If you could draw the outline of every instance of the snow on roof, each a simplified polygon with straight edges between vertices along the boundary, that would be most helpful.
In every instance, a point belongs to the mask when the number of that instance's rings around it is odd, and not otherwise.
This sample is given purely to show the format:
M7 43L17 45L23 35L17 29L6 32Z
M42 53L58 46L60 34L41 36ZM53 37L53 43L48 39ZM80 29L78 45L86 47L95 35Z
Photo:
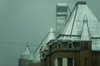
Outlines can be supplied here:
M34 56L32 52L29 56L28 60L33 60L34 58Z
M54 28L53 30L52 26L49 32L54 32Z
M57 3L57 6L69 6L65 3Z
M55 32L53 28L52 27L42 42L36 50L34 54L35 55L34 58L35 56L34 61L36 63L40 62L40 51L43 51L47 43L51 40L57 39L56 38Z
M88 26L90 33L90 37L100 37L100 23L97 19L92 12L88 7L86 4L86 3L81 4L81 1L80 3L79 1L80 4L77 4L74 8L68 19L65 27L63 31L62 30L62 34L67 35L71 35L72 38L74 34L75 35L79 35L81 36L82 33L80 32L82 32L83 22L84 15L86 15L88 19ZM79 38L76 36L75 39L73 38L74 41L76 38L79 39L82 37ZM95 43L93 46L96 45ZM92 50L94 50L93 48Z
M40 52L39 52L35 54L34 57L33 62L36 63L40 63Z
M25 59L29 59L29 56L31 53L28 45L27 45L23 53L22 52L22 57L20 58Z
M75 19L75 15L77 11L76 9L78 8L75 8L73 12L72 13L72 14L68 20L68 21L63 31L62 30L62 34L67 35L71 35L72 27L73 27L73 23L74 21L73 20Z
M81 40L84 41L90 41L90 33L88 25L88 20L86 16L86 14L83 20L83 25L82 29Z

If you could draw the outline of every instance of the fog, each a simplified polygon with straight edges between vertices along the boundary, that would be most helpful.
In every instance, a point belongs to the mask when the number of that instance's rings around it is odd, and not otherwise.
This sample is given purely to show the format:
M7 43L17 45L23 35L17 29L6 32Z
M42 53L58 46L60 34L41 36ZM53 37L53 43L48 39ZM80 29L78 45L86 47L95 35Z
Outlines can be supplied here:
M0 66L18 66L18 60L21 56L21 54L24 50L28 41L29 47L30 45L31 52L34 52L35 50L41 42L50 29L51 27L55 28L56 22L56 4L59 3L67 3L71 9L72 10L75 4L78 0L0 0ZM86 1L88 6L92 11L99 21L100 21L100 13L99 15L100 9L100 0L84 0Z

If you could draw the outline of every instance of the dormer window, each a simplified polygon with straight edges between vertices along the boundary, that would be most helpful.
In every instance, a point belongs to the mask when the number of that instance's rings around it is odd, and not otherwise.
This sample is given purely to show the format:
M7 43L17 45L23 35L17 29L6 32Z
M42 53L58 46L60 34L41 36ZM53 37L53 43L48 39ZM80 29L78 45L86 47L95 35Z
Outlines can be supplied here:
M61 48L61 44L59 44L58 47Z
M72 48L72 44L70 42L69 47L70 48Z
M70 41L69 43L68 41L67 48L73 48L73 42Z
M58 48L61 48L62 47L62 43L60 42L58 42L57 46L58 44Z

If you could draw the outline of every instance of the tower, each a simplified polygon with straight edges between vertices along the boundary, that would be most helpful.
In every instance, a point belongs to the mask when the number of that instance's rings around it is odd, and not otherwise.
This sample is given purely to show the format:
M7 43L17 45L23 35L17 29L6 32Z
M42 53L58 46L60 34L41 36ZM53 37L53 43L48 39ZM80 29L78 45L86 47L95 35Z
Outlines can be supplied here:
M87 66L91 66L92 64L91 65L92 61L92 42L90 37L90 33L88 23L88 19L86 15L85 15L83 20L83 24L81 37L80 47L81 45L80 54L80 58L81 62L80 60L80 66L85 66L83 65ZM83 60L85 61L82 61Z
M28 42L27 45L25 48L24 52L22 54L20 59L19 60L19 66L32 66L30 65L33 61L33 53L31 53L30 48L28 45Z
M56 34L59 35L62 31L65 26L66 22L66 20L68 17L68 5L65 3L58 3L56 6Z
M85 1L80 1L78 2L77 2L75 6L67 20L66 21L67 16L67 12L66 7L68 5L62 4L64 5L60 4L57 4L57 20L56 24L58 25L56 25L57 31L57 37L53 42L49 42L47 45L47 46L49 50L45 50L41 52L42 59L41 60L41 66L100 66L100 49L99 51L100 43L100 23L92 12L88 7L89 6L87 6ZM98 49L96 48L98 45ZM95 50L94 48L95 45Z

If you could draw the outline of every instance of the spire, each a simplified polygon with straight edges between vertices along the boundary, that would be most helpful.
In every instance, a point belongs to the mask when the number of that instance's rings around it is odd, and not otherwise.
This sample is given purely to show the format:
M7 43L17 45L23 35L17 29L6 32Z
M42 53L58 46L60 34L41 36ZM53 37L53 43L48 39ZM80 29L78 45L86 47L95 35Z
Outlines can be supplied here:
M28 45L28 42L27 45L23 53L22 54L22 59L28 59L30 55L31 54L30 49Z
M84 41L90 41L90 33L88 25L88 20L86 15L85 14L83 21L83 25L82 29L81 40Z
M46 37L45 42L46 43L47 43L51 40L52 40L56 39L55 32L53 28L52 27Z
M40 62L40 51L43 51L47 43L51 40L55 40L56 38L55 32L53 28L50 29L50 30L41 43L34 53L34 62L36 63Z
M53 30L52 26L49 32L54 32L54 28Z

